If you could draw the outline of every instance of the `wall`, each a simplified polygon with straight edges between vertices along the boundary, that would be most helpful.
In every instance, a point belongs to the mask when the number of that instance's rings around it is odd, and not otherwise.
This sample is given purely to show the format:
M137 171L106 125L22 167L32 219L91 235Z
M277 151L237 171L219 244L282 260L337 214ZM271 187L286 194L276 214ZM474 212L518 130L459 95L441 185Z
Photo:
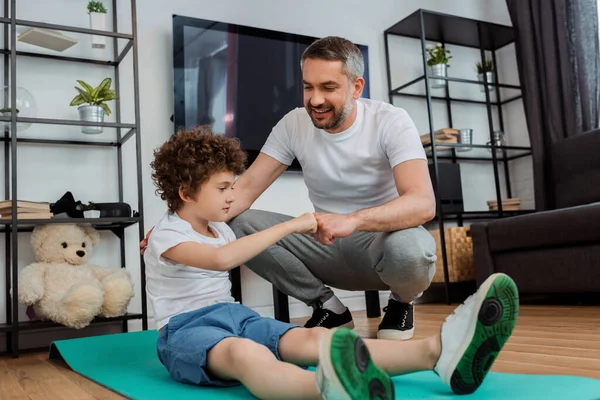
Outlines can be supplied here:
M337 35L370 46L371 98L388 101L383 31L420 7L473 18L497 21L505 19L498 1L464 0L458 2L380 0L375 5L360 1L278 1L258 0L184 1L138 0L137 18L139 43L140 105L142 144L144 223L147 231L166 209L155 193L149 174L152 151L168 138L172 130L172 71L171 16L175 14L222 21L315 36ZM55 147L25 145L20 147L18 156L19 198L44 201L56 201L66 190L71 190L77 199L84 201L114 201L117 195L116 151L107 148ZM77 78L96 84L112 70L102 66L86 66L23 57L18 59L18 84L28 88L38 103L38 117L77 119L76 109L67 107L75 93L73 87ZM259 198L253 207L295 215L312 209L301 176L297 173L286 173ZM88 27L85 8L80 0L61 0L53 2L30 0L18 3L17 18ZM488 165L474 165L463 170L463 183L468 209L486 209L485 200L495 197ZM242 272L244 303L265 315L272 315L271 286L245 268ZM394 41L391 48L395 78L405 80L417 73L421 54L416 42L407 38L406 42ZM124 147L125 199L137 208L134 139ZM102 233L102 241L91 259L95 264L115 267L119 266L118 243L110 233ZM133 122L131 55L121 67L123 122ZM478 132L487 130L485 109L477 110L456 106L455 125L474 127ZM101 59L112 55L111 43L105 50L90 49L90 38L84 35L68 34L81 42L63 54ZM36 125L19 135L78 138L82 135L77 127L59 127ZM127 247L126 258L135 280L139 282L137 267L139 262L137 228L129 228L126 233ZM396 105L406 107L423 133L428 132L425 103L397 101ZM338 295L353 309L364 309L364 294L337 291ZM119 1L119 30L129 33L131 25L128 2ZM33 261L28 241L29 235L23 233L20 237L20 268ZM464 55L464 74L472 77L471 66L476 53L461 53L456 49L455 60ZM309 310L303 305L291 299L291 316L308 315ZM129 311L139 311L139 285L135 285L137 292ZM114 138L115 130L107 129L98 139ZM5 320L4 296L0 300L0 322ZM436 113L436 128L443 124L443 114ZM18 43L18 50L32 50L31 46ZM526 135L524 131L514 131L515 140ZM511 83L517 83L517 76L506 76ZM482 133L476 140L480 142L485 140ZM54 10L61 10L60 14L50 15ZM382 302L388 294L381 292ZM463 67L452 70L460 73Z

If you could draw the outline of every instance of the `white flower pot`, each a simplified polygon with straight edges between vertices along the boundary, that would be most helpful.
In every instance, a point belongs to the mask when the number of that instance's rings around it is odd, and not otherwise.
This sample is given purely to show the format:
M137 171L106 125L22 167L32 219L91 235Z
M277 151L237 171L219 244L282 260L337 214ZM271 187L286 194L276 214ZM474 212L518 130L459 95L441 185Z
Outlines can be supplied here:
M103 123L104 121L104 110L101 106L93 105L83 105L78 108L79 115L81 121ZM86 134L100 134L104 131L102 126L91 126L87 125L82 127L82 132Z
M429 75L447 77L447 64L437 64L429 67ZM446 79L440 79L430 78L429 80L431 88L442 88L446 86Z
M490 92L491 92L495 90L495 86L491 85L489 85L489 83L494 83L494 76L493 72L486 72L487 81L488 83L488 88ZM484 82L484 77L483 73L479 73L481 74L478 74L478 79L480 82ZM481 92L485 92L485 85L480 85L480 90Z
M89 13L90 17L90 29L106 31L106 19L107 13L102 13L92 12ZM92 35L92 48L105 48L106 44L106 37L104 36Z
M100 218L100 210L85 210L87 211L83 211L84 217L87 218Z

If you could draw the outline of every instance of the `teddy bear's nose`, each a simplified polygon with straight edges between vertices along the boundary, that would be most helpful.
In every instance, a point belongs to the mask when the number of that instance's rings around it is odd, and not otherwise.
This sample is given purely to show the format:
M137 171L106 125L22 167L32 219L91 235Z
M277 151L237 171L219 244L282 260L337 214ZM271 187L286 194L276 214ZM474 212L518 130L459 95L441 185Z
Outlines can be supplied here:
M77 251L76 253L79 257L83 257L85 256L85 252L81 250Z

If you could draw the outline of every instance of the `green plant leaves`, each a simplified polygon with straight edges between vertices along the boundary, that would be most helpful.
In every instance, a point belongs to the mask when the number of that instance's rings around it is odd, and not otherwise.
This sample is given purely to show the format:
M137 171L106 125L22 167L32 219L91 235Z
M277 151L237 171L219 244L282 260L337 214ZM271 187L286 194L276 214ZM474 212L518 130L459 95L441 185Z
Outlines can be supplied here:
M426 50L429 56L427 63L430 66L440 64L447 64L452 57L453 56L447 56L447 54L451 54L449 50L445 49L439 44L432 48L427 48Z
M82 87L75 87L79 94L72 99L69 106L79 106L83 104L98 105L104 108L107 115L111 115L111 109L105 102L118 99L115 90L110 89L112 82L111 78L107 77L97 86L95 88L81 80L76 80Z

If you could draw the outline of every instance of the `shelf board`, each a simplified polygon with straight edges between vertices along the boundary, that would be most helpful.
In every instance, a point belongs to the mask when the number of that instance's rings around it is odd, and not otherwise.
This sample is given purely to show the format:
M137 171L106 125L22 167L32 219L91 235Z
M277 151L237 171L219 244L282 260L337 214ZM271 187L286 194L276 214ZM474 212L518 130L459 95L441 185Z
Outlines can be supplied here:
M471 84L482 86L486 84L482 81L469 79L460 78L449 76L442 76L427 74L427 78L432 79L445 80L447 81L460 83ZM425 80L426 75L422 75L392 90L390 94L404 94L399 92L400 91L416 84L424 80ZM498 88L504 88L517 90L521 90L521 87L518 85L499 83L488 83L487 86L492 86Z
M535 213L537 210L527 210L505 211L503 210L501 218L499 211L475 211L453 212L443 212L443 217L445 221L470 220L477 220L496 219L509 217L528 214ZM438 215L431 221L438 221Z
M21 331L50 328L60 327L67 328L66 326L54 322L48 321L39 321L20 321L18 325L18 330ZM143 318L143 315L139 313L127 313L126 315L118 317L110 318L97 317L90 323L93 324L106 323L130 320L141 319ZM12 328L12 324L5 323L0 325L0 332L10 332Z
M54 24L42 22L26 20L16 19L15 22L17 26L23 26L53 30L63 31L75 33L94 35L117 38L122 39L133 40L133 35L116 32L100 30L95 30L91 29L65 25ZM3 18L0 22L11 24L11 18Z
M402 20L385 30L384 34L390 34L421 39L421 14L424 21L425 39L429 41L468 47L478 48L482 47L486 50L496 50L512 43L515 39L514 29L510 26L504 25L426 10L419 9Z
M74 62L86 63L109 66L118 66L123 60L132 48L134 38L132 34L128 34L110 31L96 30L85 28L34 21L15 19L15 25L21 26L69 32L82 34L103 36L118 39L123 39L127 41L115 60L106 60L92 59L81 57L72 57L59 55L48 53L20 51L16 50L15 53L18 56L33 57ZM0 23L11 24L11 18L7 18L1 17ZM0 52L7 55L11 54L11 49L2 49Z
M35 225L68 223L79 224L90 224L99 230L107 230L127 227L139 222L140 218L138 217L115 217L113 218L62 218L40 219L22 219L17 221L17 230L20 232L25 232L32 231ZM0 228L0 232L5 232L10 230L12 226L12 220L1 220L0 225L5 225L5 228Z
M121 123L107 122L101 123L76 120L55 119L41 118L17 117L17 123L47 124L54 125L79 126L97 126L115 128L135 129L137 125L128 123ZM0 116L0 121L7 122L11 122L11 117L5 116Z
M57 60L62 61L77 62L84 63L101 65L110 66L117 66L119 63L119 61L107 60L101 60L78 57L74 57L62 56L51 54L31 52L20 51L16 51L16 56L27 57L41 58ZM6 49L2 49L0 53L7 55L11 55L11 51Z
M436 158L440 160L460 160L483 161L493 161L492 150L491 146L475 144L449 143L445 143L435 142L436 152ZM497 154L496 160L501 161L509 161L528 156L532 154L532 147L514 146L499 146L494 149L506 151L506 157ZM423 146L426 150L426 154L428 158L432 159L431 148L431 144L427 144ZM459 149L471 146L472 150L463 151L459 151ZM486 152L477 151L485 148Z
M65 145L76 145L89 146L112 147L117 147L121 144L117 141L88 141L78 140L56 139L29 138L28 138L17 138L17 143L27 143L42 144ZM11 137L0 137L0 142L11 142Z
M80 134L78 137L86 138L82 140L66 138L38 137L17 137L16 139L17 143L45 144L54 145L94 146L99 147L120 147L136 133L136 129L132 128L123 136L119 139L114 134L115 140L100 140L96 139L99 135L92 135ZM0 137L0 142L7 142L12 145L12 137L8 136Z

